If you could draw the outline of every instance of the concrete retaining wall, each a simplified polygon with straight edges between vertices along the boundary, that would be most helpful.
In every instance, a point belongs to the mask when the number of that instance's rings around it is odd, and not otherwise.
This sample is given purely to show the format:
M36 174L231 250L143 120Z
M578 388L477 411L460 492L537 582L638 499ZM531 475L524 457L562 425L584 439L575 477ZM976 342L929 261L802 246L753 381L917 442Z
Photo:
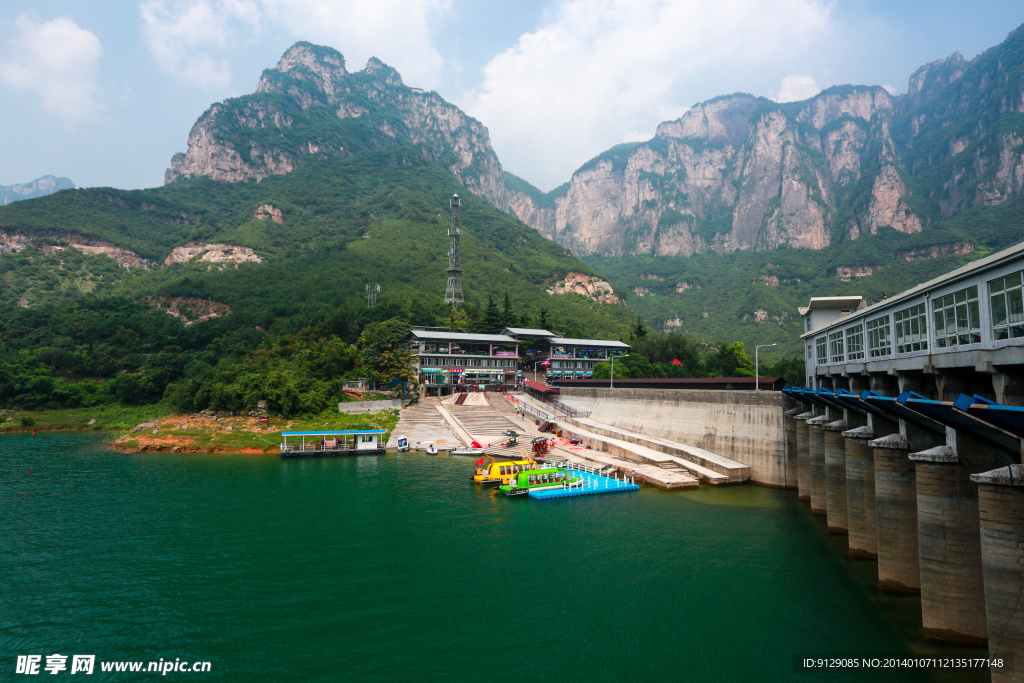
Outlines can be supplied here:
M387 409L399 409L403 406L401 399L393 399L389 400L340 402L338 406L339 413L352 414L369 414L378 412Z
M678 390L662 389L608 389L571 387L561 389L560 400L573 407L591 411L591 418L600 422L693 445L750 466L752 483L781 487L786 486L786 445L783 413L786 408L786 397L779 392Z
M809 428L806 421L814 416L810 411L797 416L795 426L797 445L798 501L810 501L809 438Z
M798 489L798 465L796 423L795 416L805 411L803 407L798 407L785 411L784 416L785 443L786 453L786 479L785 484L786 488L794 489Z

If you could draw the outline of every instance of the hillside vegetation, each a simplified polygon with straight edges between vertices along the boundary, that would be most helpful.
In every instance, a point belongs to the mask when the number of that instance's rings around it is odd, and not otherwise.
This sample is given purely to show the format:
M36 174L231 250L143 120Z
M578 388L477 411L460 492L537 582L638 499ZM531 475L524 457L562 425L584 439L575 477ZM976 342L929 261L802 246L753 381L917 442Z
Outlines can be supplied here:
M204 298L227 304L234 313L247 314L256 325L292 330L320 323L347 309L354 317L365 305L365 284L381 284L380 305L416 310L414 323L430 324L447 313L440 305L445 288L451 194L461 193L462 255L467 303L471 311L508 293L515 308L534 317L545 307L552 325L576 329L582 334L618 336L628 320L625 307L601 305L577 295L550 296L543 286L570 271L593 273L592 269L531 229L466 192L445 169L425 159L416 146L347 158L311 162L291 174L266 178L261 182L229 183L200 177L157 188L135 191L104 189L75 190L0 208L0 229L40 234L58 230L99 238L161 264L175 246L194 243L221 243L252 248L264 262L220 265L203 262L181 263L129 274L96 266L98 257L56 256L30 250L0 255L0 272L24 284L13 288L0 301L11 306L15 297L34 305L86 290L138 299L151 296ZM256 208L268 204L283 211L284 222L254 219ZM92 270L81 271L85 260Z
M629 291L629 305L656 329L678 331L706 339L741 340L749 350L756 344L778 343L780 347L766 352L775 357L798 356L801 352L802 321L796 310L814 296L863 295L870 304L1024 240L1024 199L995 206L973 208L926 231L910 236L888 229L822 250L780 249L770 252L705 253L687 257L626 256L619 259L588 255L587 262L610 278L618 289ZM847 282L838 278L839 269L847 269ZM848 272L856 270L870 275L859 277Z

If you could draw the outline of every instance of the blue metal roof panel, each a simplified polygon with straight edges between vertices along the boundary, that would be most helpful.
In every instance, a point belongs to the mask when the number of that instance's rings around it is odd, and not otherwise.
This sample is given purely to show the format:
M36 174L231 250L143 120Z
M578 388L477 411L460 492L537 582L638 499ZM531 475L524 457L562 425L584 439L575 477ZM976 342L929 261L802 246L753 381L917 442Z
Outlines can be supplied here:
M839 388L835 394L835 400L841 404L844 408L852 410L862 414L869 412L867 408L859 401L859 397L855 394L847 390Z
M819 388L816 393L819 398L829 407L833 407L841 410L846 408L844 404L837 400L833 392L823 388Z
M964 432L989 444L1011 455L1019 454L1020 450L1019 441L957 409L954 402L943 402L922 398L910 398L902 403L911 409L942 424Z
M873 395L865 397L867 403L887 413L890 420L894 418L902 419L917 426L935 433L944 434L945 430L943 425L912 410L898 401L894 398L871 392Z
M957 407L964 411L969 415L1013 434L1019 438L1024 438L1024 408L1012 406L1006 406L993 403L984 404L974 403L965 408L961 408L958 400Z

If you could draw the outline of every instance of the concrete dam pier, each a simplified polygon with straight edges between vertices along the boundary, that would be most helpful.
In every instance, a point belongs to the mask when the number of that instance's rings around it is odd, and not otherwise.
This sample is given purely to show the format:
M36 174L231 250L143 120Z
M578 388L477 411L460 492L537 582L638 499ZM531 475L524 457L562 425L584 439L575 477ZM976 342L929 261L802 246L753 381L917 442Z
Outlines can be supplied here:
M784 411L788 433L795 435L798 464L798 490L808 491L811 514L827 514L828 532L847 535L850 556L877 561L879 586L884 591L915 593L921 596L921 632L929 638L971 646L988 646L991 659L1014 658L1014 669L992 670L992 681L1023 681L1024 626L1024 466L1020 462L1024 420L1024 408L1003 406L976 395L932 393L947 400L929 399L916 391L905 391L895 397L868 390L855 392L838 385L833 389L787 389L783 392L800 403ZM948 391L964 388L951 383L942 387ZM921 383L915 389L932 392Z

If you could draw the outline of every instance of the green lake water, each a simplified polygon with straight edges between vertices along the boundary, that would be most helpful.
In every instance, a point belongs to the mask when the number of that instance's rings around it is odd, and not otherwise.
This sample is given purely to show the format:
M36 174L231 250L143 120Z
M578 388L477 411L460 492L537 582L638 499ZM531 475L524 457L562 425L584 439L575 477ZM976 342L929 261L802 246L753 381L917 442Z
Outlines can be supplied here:
M102 433L45 433L0 437L0 680L36 680L13 674L18 654L96 654L97 661L170 659L211 662L211 673L169 673L167 678L245 681L397 680L742 681L928 680L919 672L794 672L795 654L906 654L928 648L916 635L917 598L886 598L871 590L873 563L845 559L839 538L829 537L792 492L749 486L681 492L651 490L546 501L507 498L471 485L472 459L411 454L283 461L276 455L127 454L106 449ZM83 680L152 680L155 674L102 673Z

